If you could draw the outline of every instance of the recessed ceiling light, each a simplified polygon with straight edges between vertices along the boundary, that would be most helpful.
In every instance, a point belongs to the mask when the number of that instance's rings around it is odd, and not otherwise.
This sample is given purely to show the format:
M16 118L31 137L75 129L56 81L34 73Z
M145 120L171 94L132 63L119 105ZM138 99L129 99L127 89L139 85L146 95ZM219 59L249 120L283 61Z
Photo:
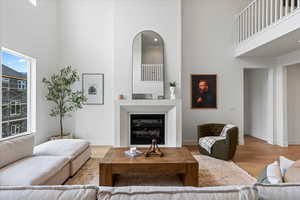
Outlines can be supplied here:
M158 39L156 38L154 38L154 42L158 42Z
M29 0L29 1L32 5L36 7L37 5L37 0Z

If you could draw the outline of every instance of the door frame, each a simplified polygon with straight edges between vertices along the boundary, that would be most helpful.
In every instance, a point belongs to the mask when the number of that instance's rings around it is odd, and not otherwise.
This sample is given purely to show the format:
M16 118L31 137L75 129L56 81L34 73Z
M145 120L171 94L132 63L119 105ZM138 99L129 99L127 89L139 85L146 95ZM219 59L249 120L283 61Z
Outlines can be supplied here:
M246 70L257 69L263 69L268 70L268 100L267 98L268 104L267 102L268 109L267 107L268 113L268 117L267 122L268 120L267 130L269 130L267 135L268 135L266 143L267 142L270 144L274 144L276 143L275 138L276 138L275 135L274 127L275 115L274 116L275 107L274 94L275 94L274 90L275 76L275 69L273 68L243 68L242 75L242 111L243 109L242 118L242 123L244 134L245 136L245 116L244 118L245 110L245 106L244 102L245 98L245 87L244 89L245 83L245 72Z

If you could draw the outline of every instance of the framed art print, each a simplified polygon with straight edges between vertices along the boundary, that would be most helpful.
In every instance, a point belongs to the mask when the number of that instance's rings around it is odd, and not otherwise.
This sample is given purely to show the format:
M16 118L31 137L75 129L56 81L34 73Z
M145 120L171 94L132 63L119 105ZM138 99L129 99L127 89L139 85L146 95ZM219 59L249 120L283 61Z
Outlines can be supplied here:
M194 109L216 108L217 108L217 75L215 74L204 75L200 74L192 74L191 77L191 108Z
M82 76L82 90L85 97L87 97L87 101L84 103L87 105L103 105L104 103L104 74L96 73L83 73Z

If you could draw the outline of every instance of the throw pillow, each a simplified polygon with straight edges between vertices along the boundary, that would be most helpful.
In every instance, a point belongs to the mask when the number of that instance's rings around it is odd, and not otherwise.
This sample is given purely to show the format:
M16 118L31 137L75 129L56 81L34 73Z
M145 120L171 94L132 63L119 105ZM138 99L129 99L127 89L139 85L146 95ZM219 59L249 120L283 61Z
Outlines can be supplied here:
M258 183L265 184L270 184L270 183L267 176L267 167L265 167L261 172L257 180Z
M267 176L268 180L271 184L275 184L282 183L282 177L278 161L277 161L273 162L274 163L268 165L267 168Z
M289 182L287 183L295 182L293 183L298 182L300 182L300 161L296 161L292 166L287 169L286 169L284 177L284 182Z
M282 176L283 178L285 175L285 173L288 168L292 166L295 162L296 161L293 161L283 156L280 156L279 158L280 168Z

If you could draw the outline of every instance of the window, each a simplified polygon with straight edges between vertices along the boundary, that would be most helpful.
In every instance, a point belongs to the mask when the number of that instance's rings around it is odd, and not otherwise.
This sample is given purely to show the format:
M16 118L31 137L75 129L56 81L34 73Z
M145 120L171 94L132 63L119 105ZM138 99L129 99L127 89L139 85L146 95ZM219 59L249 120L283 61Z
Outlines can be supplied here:
M35 60L29 57L13 51L3 48L1 49L2 81L2 110L2 120L1 124L2 130L0 133L0 138L12 136L18 134L35 132L35 64Z
M20 115L21 113L21 104L17 101L12 101L10 104L10 112L11 110L10 115Z
M11 125L11 134L14 135L21 133L21 130L20 125Z
M18 89L27 89L26 82L25 80L19 80L18 79L17 84Z

